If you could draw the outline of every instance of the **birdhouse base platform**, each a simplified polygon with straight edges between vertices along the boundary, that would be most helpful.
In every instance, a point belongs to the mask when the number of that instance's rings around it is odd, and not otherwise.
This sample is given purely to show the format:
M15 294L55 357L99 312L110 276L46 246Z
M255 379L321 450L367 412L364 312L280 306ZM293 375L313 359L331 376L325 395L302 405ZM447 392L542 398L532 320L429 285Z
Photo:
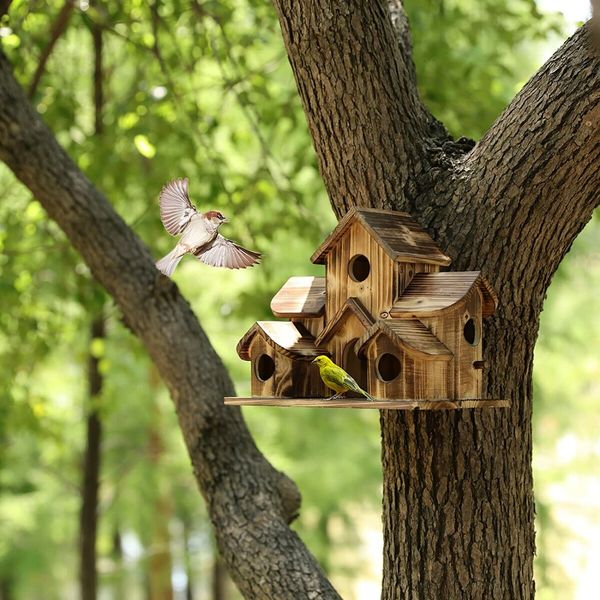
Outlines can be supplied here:
M456 400L452 399L426 400L406 399L369 401L365 399L353 398L344 398L333 400L329 400L325 398L292 398L270 397L225 397L225 405L261 406L294 407L343 408L388 410L449 410L491 408L506 408L510 406L509 400L491 399L464 399Z

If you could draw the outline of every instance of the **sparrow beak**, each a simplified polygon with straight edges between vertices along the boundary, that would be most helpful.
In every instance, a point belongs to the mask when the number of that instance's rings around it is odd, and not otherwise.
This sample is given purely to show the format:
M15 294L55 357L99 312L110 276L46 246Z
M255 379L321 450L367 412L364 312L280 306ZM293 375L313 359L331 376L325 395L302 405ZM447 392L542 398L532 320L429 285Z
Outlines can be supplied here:
M224 217L221 222L224 223L228 222L230 220Z

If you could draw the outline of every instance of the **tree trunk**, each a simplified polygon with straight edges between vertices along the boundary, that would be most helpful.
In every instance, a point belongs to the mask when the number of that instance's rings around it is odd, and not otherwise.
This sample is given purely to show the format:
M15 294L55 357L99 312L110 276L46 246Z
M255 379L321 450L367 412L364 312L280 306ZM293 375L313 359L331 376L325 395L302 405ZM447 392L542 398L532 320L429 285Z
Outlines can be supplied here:
M186 580L185 600L194 600L194 579L192 565L192 561L190 549L190 534L191 532L190 521L186 515L181 521L183 538L183 556Z
M481 269L500 295L500 309L485 327L488 396L511 399L511 409L420 413L381 411L382 438L384 549L383 598L464 598L509 599L533 597L534 511L531 465L531 379L533 352L544 295L555 269L598 203L600 143L598 126L600 69L586 27L576 33L526 86L476 148L454 143L424 109L416 108L405 16L398 2L350 3L326 0L311 2L311 11L319 10L320 18L310 18L307 2L276 0L285 42L332 205L340 217L352 203L410 211L453 258L454 270ZM393 22L386 9L395 11Z
M0 577L0 600L14 600L13 588L14 584L13 578L9 575L4 575Z
M103 378L99 368L99 357L95 356L90 348L88 363L88 376L89 404L87 420L87 431L82 494L80 540L80 594L82 600L95 600L97 595L96 538L97 534L100 476L102 429L100 412L97 404L102 390ZM92 35L94 55L93 92L95 111L95 136L100 136L103 131L103 121L102 116L103 108L102 33L98 27L92 27ZM95 340L103 341L106 335L103 310L100 310L99 315L92 321L90 335L90 345ZM73 6L68 1L64 7Z
M226 568L217 550L215 548L212 572L212 580L211 584L212 590L212 600L227 600L228 596L227 590L228 576Z
M454 269L482 269L500 296L500 310L485 328L488 395L510 398L511 409L417 415L382 411L385 544L383 598L532 598L533 508L531 469L531 359L543 297L555 269L598 201L600 132L597 126L600 70L585 27L578 31L526 86L477 147L452 141L419 101L415 87L406 22L399 1L275 0L287 49L314 142L323 177L338 217L354 204L409 210L454 259ZM205 496L221 553L236 584L247 598L283 599L339 597L311 556L287 524L299 508L300 496L291 481L268 464L256 448L237 409L223 407L222 398L234 392L222 364L174 283L158 274L146 249L68 158L28 104L10 72L6 59L0 54L0 156L54 218L121 309L126 322L146 346L171 393L199 486Z
M80 513L80 594L82 600L95 600L97 588L96 549L98 511L99 481L101 458L101 446L102 428L97 403L102 389L103 379L99 369L99 359L90 352L88 363L88 382L90 407L87 418L87 440L84 463L81 512ZM91 330L91 340L103 340L105 335L103 314L92 321Z
M122 540L118 522L114 527L112 538L112 550L111 554L112 560L112 567L114 574L112 580L111 591L113 600L124 600L127 596L126 592L127 588L127 569L123 559L123 555Z
M172 570L171 539L169 528L172 515L172 509L171 500L161 484L160 475L158 475L165 450L162 431L162 421L157 396L160 383L159 375L153 365L150 368L150 387L153 392L150 409L153 413L153 417L150 427L147 451L149 463L152 467L152 473L155 478L153 507L152 514L152 528L150 534L150 553L148 561L149 600L172 600L173 594L171 579Z

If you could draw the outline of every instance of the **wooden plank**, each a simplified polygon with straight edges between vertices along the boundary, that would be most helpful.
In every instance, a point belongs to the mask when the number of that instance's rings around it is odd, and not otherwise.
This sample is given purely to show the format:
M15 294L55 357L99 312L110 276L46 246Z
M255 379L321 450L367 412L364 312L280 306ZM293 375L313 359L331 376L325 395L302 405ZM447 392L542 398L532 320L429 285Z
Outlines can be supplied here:
M484 317L491 315L494 311L497 303L497 299L495 293L487 281L481 275L479 271L470 271L468 272L445 272L416 274L400 298L395 301L390 311L391 316L398 318L433 316L438 313L457 309L461 303L467 301L469 296L477 289L481 292L483 302L482 311Z
M307 332L300 331L293 322L287 321L257 321L238 343L237 348L238 355L244 360L250 360L249 348L252 342L257 335L261 336L264 340L276 350L289 357L294 358L308 360L324 352L316 348L312 337L307 337Z
M271 309L274 315L278 317L290 318L299 317L318 317L323 314L325 305L326 281L324 277L302 276L298 277L290 277L273 298L271 302Z
M249 398L239 397L226 397L224 401L226 405L293 407L340 408L390 410L450 410L484 408L506 408L510 406L509 400L492 399L430 400L377 400L373 402L361 399L350 399L328 400L324 398L290 398L256 397Z
M453 354L434 334L417 319L379 319L371 326L358 341L356 350L359 355L366 344L379 332L383 334L407 352L425 360L450 360Z
M451 263L451 259L441 251L429 235L407 212L359 209L360 215L362 220L384 247L388 248L395 260L433 264L447 266Z
M408 213L378 209L362 208L354 208L347 212L338 225L315 252L311 258L312 263L323 264L326 256L353 223L358 221L366 227L369 233L384 249L389 256L394 260L435 264L446 266L451 263L451 259L440 250L432 239Z

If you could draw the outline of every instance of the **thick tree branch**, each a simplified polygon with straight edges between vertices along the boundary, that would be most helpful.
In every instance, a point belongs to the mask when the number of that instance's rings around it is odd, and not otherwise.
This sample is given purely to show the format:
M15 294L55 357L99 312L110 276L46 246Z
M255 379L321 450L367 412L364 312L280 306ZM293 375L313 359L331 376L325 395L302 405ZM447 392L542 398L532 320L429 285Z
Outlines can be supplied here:
M432 191L414 202L401 205L410 209L426 224L454 259L456 268L471 269L482 267L501 295L501 306L513 305L512 290L525 282L532 293L532 304L523 318L533 319L539 312L544 294L552 276L579 231L590 218L594 208L600 201L600 171L597 167L600 161L600 61L593 47L590 29L588 25L578 30L525 86L471 153L455 163L452 178L444 168L432 173ZM528 268L531 263L543 264L544 268L532 279ZM482 217L490 221L484 231L480 226ZM489 252L502 247L503 252ZM442 203L437 200L441 196L446 198ZM447 194L453 197L448 203Z
M292 481L272 468L257 449L243 421L240 411L223 405L223 396L233 394L233 388L222 363L214 351L189 306L172 281L159 274L147 249L73 163L31 107L12 75L7 59L0 53L0 156L42 204L50 216L59 224L88 265L95 277L112 296L122 311L127 323L145 345L171 393L198 483L207 503L222 555L235 582L246 597L272 599L339 598L303 544L286 524L299 508L299 494Z
M407 79L415 90L416 88L416 71L412 56L412 38L409 24L402 0L387 0L389 15L399 46L401 56L406 68Z
M430 118L420 101L414 84L414 70L410 57L403 53L389 15L387 2L376 0L369 2L347 2L340 0L318 0L311 2L292 0L275 0L285 43L318 157L320 170L338 216L354 205L370 206L375 200L378 205L392 206L405 196L416 196L415 175L423 170L426 151L425 140ZM402 19L398 12L396 22Z

